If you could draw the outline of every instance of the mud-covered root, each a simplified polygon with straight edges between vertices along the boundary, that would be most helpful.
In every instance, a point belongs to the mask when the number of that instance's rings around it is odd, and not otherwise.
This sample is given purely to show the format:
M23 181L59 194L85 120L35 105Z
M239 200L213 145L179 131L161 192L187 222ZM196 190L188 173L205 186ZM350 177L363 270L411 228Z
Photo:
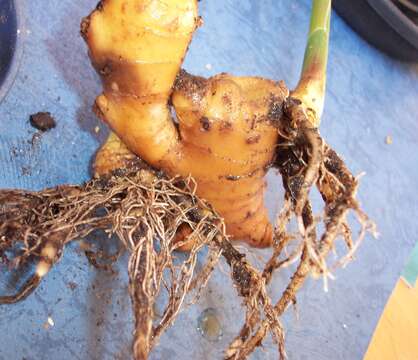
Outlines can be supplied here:
M16 295L0 297L0 304L8 304L22 300L34 290L55 263L60 259L65 245L74 240L80 240L96 230L103 230L109 235L115 234L131 253L129 264L130 292L136 320L135 325L134 353L136 359L145 359L159 337L174 321L188 294L194 291L196 297L207 281L220 256L220 250L210 245L215 236L225 237L223 222L206 204L195 196L195 184L191 179L167 178L151 169L139 160L131 171L118 170L110 176L94 179L81 186L62 186L38 192L0 190L0 257L11 266L18 268L29 262L37 263L34 275ZM184 224L191 228L195 242L184 261L176 263L173 252L182 245L174 240L177 229ZM210 267L204 267L202 273L196 273L195 268L199 251L207 245L209 246ZM159 321L154 322L153 308L157 299L166 288L168 301ZM99 254L88 251L91 262L99 264Z
M217 236L214 240L214 245L222 251L222 255L230 267L231 277L239 296L242 297L246 312L246 319L245 323L237 337L233 340L230 346L225 353L225 359L241 359L236 356L246 349L243 346L244 342L258 325L262 319L267 319L273 338L277 342L281 356L285 356L284 343L284 331L280 321L275 312L266 288L266 283L261 274L237 249L232 246L227 239L221 236Z
M16 294L12 295L0 296L0 304L12 304L25 299L34 291L51 267L61 258L63 249L67 241L71 241L70 226L65 226L65 219L54 228L54 220L57 210L54 200L64 198L79 191L74 187L58 187L52 190L47 190L42 193L7 190L0 191L0 257L3 263L13 269L19 269L30 263L34 258L38 259L37 265L33 275L23 284Z
M278 146L276 165L282 176L285 193L285 201L284 206L277 219L273 252L260 277L256 274L251 276L257 279L245 294L241 294L247 307L246 321L239 334L231 343L225 354L226 359L246 359L262 342L269 333L277 344L280 357L285 359L283 330L278 319L290 305L296 303L296 295L303 285L308 276L323 277L325 289L335 267L346 265L352 258L355 251L368 231L375 235L375 226L360 208L356 198L358 182L335 152L322 139L317 129L312 128L301 103L297 100L289 98L284 105L283 120L278 128L280 139ZM265 290L275 272L296 262L296 269L280 298L273 307L268 301L270 298ZM309 198L310 190L316 185L324 201L324 215L314 218ZM347 254L329 267L326 258L340 236L348 246ZM360 223L360 231L355 241L346 216L351 209ZM283 250L294 240L299 241L289 255L283 258ZM288 227L293 217L298 225L298 233L290 233ZM325 229L320 237L317 233L318 224L322 221Z
M148 353L157 342L160 336L168 327L172 325L188 295L196 299L202 288L206 283L220 256L220 250L213 247L212 242L215 236L225 237L220 221L205 205L191 202L189 208L180 209L178 218L174 220L173 226L164 226L164 221L157 220L146 224L146 230L142 236L135 237L128 234L124 237L132 254L129 263L130 293L135 315L135 331L133 347L135 359L147 359ZM184 261L177 263L172 253L182 245L176 240L176 230L180 224L187 224L192 230L190 236L195 240ZM153 308L162 291L167 291L168 300L159 321L154 321ZM203 247L209 247L208 266L204 266L201 272L195 273L198 254ZM168 197L163 202L158 193L156 197L152 202L157 207L164 206L166 211L172 211L180 205ZM160 208L150 213L161 214L164 210ZM187 199L183 199L181 205L183 206ZM131 234L135 234L135 230L131 230ZM168 272L169 276L164 276Z
M361 209L356 198L358 179L353 176L340 157L324 141L317 130L311 126L302 104L297 100L290 98L285 102L283 121L279 129L280 137L276 165L281 173L286 194L286 211L279 223L276 230L276 258L286 242L291 238L285 229L293 214L299 225L299 235L306 241L306 248L319 273L327 274L326 263L322 256L332 249L336 238L342 236L350 252L338 262L343 265L352 255L368 230L375 235L375 226ZM315 185L323 198L324 204L324 211L321 217L314 219L310 208L309 195L310 191ZM361 226L357 242L353 242L352 232L346 217L348 210L353 211ZM317 238L316 231L317 226L320 221L324 223L325 231L321 238ZM273 258L270 263L270 269L273 263L277 263ZM302 253L303 246L299 246L299 253Z
M260 345L269 333L277 345L281 360L285 358L283 331L279 319L289 306L296 303L296 295L303 285L308 276L323 276L325 285L327 278L331 275L327 265L327 256L334 245L335 241L340 234L338 230L344 223L345 214L353 208L343 201L335 210L333 217L326 221L326 228L320 239L316 238L316 233L314 229L315 224L309 203L305 204L302 229L300 244L290 256L280 260L278 258L290 237L286 234L276 245L277 250L267 263L262 275L257 283L263 283L263 290L255 296L248 296L254 305L251 312L247 310L246 320L239 334L231 343L225 354L225 359L245 359ZM271 299L264 291L274 272L296 261L298 262L296 269L280 298L274 306L269 303L264 303L264 299ZM366 231L373 231L373 225L360 210L354 207L353 211L361 213L360 220L362 228L356 243L360 242ZM355 245L337 264L341 264L351 258ZM264 318L259 316L254 310L255 306L259 309L264 309ZM246 297L245 304L249 303Z

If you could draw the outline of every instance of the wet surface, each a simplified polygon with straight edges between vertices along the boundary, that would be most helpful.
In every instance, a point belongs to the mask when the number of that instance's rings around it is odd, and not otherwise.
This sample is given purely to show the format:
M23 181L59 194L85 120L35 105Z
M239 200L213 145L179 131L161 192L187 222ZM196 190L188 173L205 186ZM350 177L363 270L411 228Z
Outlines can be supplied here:
M197 329L206 340L213 342L215 342L220 340L223 334L222 329L222 325L221 320L215 308L208 308L203 311L199 316L197 320Z
M329 284L329 293L324 293L321 281L309 281L298 297L298 317L291 309L284 318L287 334L287 349L290 359L361 359L385 303L417 239L418 185L418 66L396 62L370 47L335 15L332 21L332 27L327 96L321 130L322 135L343 157L354 173L366 172L359 190L359 197L365 209L377 223L381 235L379 240L368 239L361 248L354 263L336 273L336 280ZM40 6L38 1L24 0L25 24L20 33L25 45L24 57L15 83L0 107L0 187L38 189L64 183L79 183L89 178L91 158L107 131L90 109L100 90L100 83L88 59L86 48L79 34L79 22L96 4L96 0L50 0L47 6ZM129 359L132 331L132 317L128 295L126 269L128 259L122 257L114 275L94 270L75 245L69 247L62 260L31 298L21 304L0 308L0 359L102 359ZM194 74L207 76L224 71L240 75L255 75L284 80L290 88L296 84L300 71L308 26L310 1L203 0L199 3L205 24L197 32L185 62L185 68ZM151 359L219 359L223 350L242 326L244 313L227 276L218 270L198 304L181 313L174 327L162 338ZM217 342L207 341L196 328L199 316L206 308L216 308L222 323L223 337ZM29 115L41 111L53 113L58 126L43 134L34 147L30 142L35 133L28 120ZM271 174L267 201L272 212L281 207L280 193L281 182ZM276 359L273 345L267 341L263 350L258 350L252 359ZM290 272L284 271L275 277L272 293L279 295ZM53 319L54 326L43 327L49 318ZM319 212L319 202L313 206ZM392 144L385 141L388 135Z

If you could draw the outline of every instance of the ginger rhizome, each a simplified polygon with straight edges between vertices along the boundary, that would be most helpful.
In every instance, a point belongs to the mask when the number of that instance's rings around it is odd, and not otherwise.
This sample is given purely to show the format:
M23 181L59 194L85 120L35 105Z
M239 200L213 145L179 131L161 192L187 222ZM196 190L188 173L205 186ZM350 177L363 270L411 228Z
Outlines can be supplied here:
M283 103L290 93L284 83L253 77L237 77L226 74L221 74L208 79L191 75L179 70L187 48L199 21L196 1L118 1L106 0L83 22L82 33L88 44L93 65L101 77L104 91L96 100L96 110L100 117L107 122L128 149L155 167L172 176L179 175L185 177L190 175L197 181L197 194L210 202L215 209L225 220L228 234L239 240L243 240L254 246L263 247L271 245L273 232L264 203L265 175L273 160L279 135L277 129L281 120ZM102 154L113 155L108 151L99 153L95 163L103 163ZM170 105L175 112L176 121L171 117ZM102 173L107 170L97 165L97 172Z
M288 307L296 302L296 294L309 276L323 277L325 287L333 269L350 261L367 231L374 231L374 226L360 208L356 198L358 182L335 152L321 138L318 129L323 106L331 6L331 0L313 0L311 23L301 79L294 91L289 91L283 83L256 77L238 77L223 73L207 79L189 74L180 68L193 34L202 21L198 17L196 0L102 0L93 13L82 21L81 32L88 45L91 62L103 81L103 94L96 99L95 111L113 130L97 153L94 164L95 178L81 186L65 185L37 192L17 190L0 190L0 263L18 269L33 261L37 264L35 272L14 295L0 295L0 304L11 304L22 300L32 293L63 254L67 243L85 238L97 229L118 238L131 255L128 266L130 291L135 318L133 353L135 360L145 360L163 332L172 324L187 298L197 299L221 256L226 261L235 287L245 309L245 318L242 328L226 350L225 359L246 359L269 333L276 344L281 358L285 358L284 332L280 317ZM277 168L283 178L284 204L273 229L264 206L265 175L269 167ZM231 237L257 247L271 247L270 257L261 269L257 268L230 241ZM294 263L294 273L275 304L269 296L268 287L275 272ZM84 249L92 265L107 269L118 256ZM348 253L331 265L326 258L339 237L345 241ZM322 216L314 216L309 194L314 185L322 196L324 207ZM161 319L154 318L153 307L163 291L169 298ZM361 225L357 237L351 232L347 214L351 209ZM205 248L210 250L199 272L195 266ZM180 264L175 254L176 250L188 250ZM290 232L291 221L298 227Z

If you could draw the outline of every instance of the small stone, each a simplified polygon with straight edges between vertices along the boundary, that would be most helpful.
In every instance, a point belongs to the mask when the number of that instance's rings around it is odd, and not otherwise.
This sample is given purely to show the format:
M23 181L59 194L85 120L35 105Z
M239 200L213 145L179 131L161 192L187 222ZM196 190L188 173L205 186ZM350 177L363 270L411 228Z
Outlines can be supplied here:
M55 324L52 318L51 317L47 317L49 318L47 319L48 323L51 327L55 325Z
M49 112L38 112L38 113L30 115L30 122L32 126L39 130L43 131L47 131L53 128L55 128L56 124L55 120L54 119Z
M94 130L96 134L100 132L100 127L98 126L97 125L94 129Z
M393 142L392 136L388 135L387 135L385 139L385 143L388 145L391 145Z
M48 330L49 328L54 326L55 324L52 318L49 316L43 326L45 330Z

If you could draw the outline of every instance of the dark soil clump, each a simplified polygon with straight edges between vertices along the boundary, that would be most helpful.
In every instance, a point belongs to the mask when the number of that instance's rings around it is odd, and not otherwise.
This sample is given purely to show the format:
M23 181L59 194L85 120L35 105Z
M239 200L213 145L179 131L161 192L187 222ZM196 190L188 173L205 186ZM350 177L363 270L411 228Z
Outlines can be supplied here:
M49 112L38 112L38 113L30 115L30 124L35 128L39 130L44 132L56 127L56 122L55 120Z

